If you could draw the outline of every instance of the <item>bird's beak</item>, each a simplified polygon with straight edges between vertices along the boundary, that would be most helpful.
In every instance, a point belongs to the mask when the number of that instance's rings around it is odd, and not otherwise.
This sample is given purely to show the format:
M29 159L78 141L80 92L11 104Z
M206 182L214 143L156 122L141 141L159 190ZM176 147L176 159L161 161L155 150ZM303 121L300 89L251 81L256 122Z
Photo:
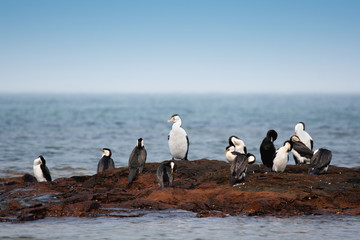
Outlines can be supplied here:
M169 119L168 122L171 122L172 120L173 119Z
M173 168L171 168L171 174L173 174Z
M100 152L104 152L104 150L100 150Z

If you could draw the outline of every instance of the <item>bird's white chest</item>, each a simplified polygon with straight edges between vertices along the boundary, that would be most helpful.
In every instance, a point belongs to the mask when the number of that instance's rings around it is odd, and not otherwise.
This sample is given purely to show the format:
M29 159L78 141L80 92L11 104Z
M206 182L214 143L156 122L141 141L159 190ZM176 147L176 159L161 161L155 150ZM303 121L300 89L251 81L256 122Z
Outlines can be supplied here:
M225 155L226 158L230 164L233 163L236 157L237 156L231 153L232 152L227 152Z
M285 148L280 148L276 154L276 155L273 162L273 171L279 172L283 172L285 170L288 160L288 153Z
M47 181L43 175L43 173L40 167L40 165L34 165L33 167L34 173L34 175L38 182L45 182Z
M173 127L169 134L169 145L170 151L174 158L179 158L181 159L185 157L187 150L187 148L188 146L186 137L187 135L184 129L183 129L179 127L175 127L174 129Z

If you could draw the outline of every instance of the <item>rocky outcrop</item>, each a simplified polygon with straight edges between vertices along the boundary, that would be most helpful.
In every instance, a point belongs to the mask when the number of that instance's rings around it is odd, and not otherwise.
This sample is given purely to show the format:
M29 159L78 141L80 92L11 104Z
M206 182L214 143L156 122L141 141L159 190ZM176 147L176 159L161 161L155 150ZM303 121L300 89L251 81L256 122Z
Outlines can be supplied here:
M127 188L128 167L107 170L92 176L76 176L68 178L59 178L50 183L38 183L28 174L19 178L0 179L0 221L23 221L40 219L46 217L87 217L100 216L123 217L135 217L144 215L143 211L136 211L130 209L181 209L196 212L198 217L237 215L265 215L286 216L316 214L341 214L356 215L360 214L360 169L354 169L330 166L327 174L321 175L307 175L307 165L289 165L284 173L265 172L263 165L255 164L249 166L245 181L235 186L229 186L230 176L229 163L222 161L202 159L194 161L176 161L177 169L173 188L161 189L156 180L156 170L160 163L147 163L144 172L137 177L130 188Z

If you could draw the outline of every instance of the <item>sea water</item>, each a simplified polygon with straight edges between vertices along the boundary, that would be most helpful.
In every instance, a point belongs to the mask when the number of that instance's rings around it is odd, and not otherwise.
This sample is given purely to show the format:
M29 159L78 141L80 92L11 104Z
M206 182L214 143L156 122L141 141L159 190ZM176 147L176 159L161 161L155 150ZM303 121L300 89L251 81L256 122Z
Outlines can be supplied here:
M41 94L0 94L0 178L21 176L25 173L32 173L33 160L42 154L45 158L53 179L78 175L92 175L96 173L97 165L102 153L98 151L106 146L112 150L116 167L127 166L128 158L138 139L143 138L148 154L147 162L159 162L171 159L167 139L171 126L167 121L175 112L182 117L182 126L187 132L190 141L189 160L205 158L225 161L224 151L230 135L236 135L245 141L248 151L257 157L256 163L261 163L259 147L268 130L275 129L278 133L278 138L274 144L279 147L294 134L294 126L300 121L305 123L307 132L313 137L315 149L322 147L332 150L333 156L331 164L346 167L360 167L360 149L357 144L360 133L360 95L310 94L273 95L251 94L228 95L222 94L186 94L182 95L164 94L153 95L139 94L91 94L75 95L57 94L53 95ZM32 228L31 224L49 227L59 225L66 226L76 232L93 229L93 225L106 228L114 228L125 225L130 237L134 231L139 238L148 238L137 231L143 227L139 222L144 221L151 228L168 229L169 233L184 228L180 232L185 234L185 229L191 228L188 238L192 238L190 233L199 231L203 233L199 239L207 239L208 234L221 237L234 228L238 230L232 233L241 234L246 230L257 236L271 232L277 233L275 224L292 238L293 231L287 225L289 221L298 225L299 236L311 237L318 234L314 225L323 227L324 231L329 224L333 227L355 221L358 230L360 217L333 217L323 216L311 218L303 217L286 219L230 217L225 219L197 219L187 215L180 217L175 216L168 222L168 213L161 217L147 214L139 219L47 219L21 225L14 225L15 228ZM179 234L167 235L167 230L161 238L168 239L179 239ZM75 231L74 221L81 229ZM291 155L289 164L295 164ZM339 232L349 231L339 227ZM179 222L174 228L172 221ZM304 228L298 222L305 223ZM265 233L259 232L263 227ZM218 230L220 235L214 235Z
M360 225L358 216L306 216L285 218L267 217L230 216L225 218L196 218L194 213L183 211L166 210L164 211L155 211L136 218L110 218L106 217L90 218L48 218L41 220L14 224L12 223L0 223L0 239L77 239L81 240L98 239L171 239L175 240L194 239L198 240L219 239L266 239L270 240L287 239L295 240L300 239L310 239L314 240L331 239L358 239L359 229Z

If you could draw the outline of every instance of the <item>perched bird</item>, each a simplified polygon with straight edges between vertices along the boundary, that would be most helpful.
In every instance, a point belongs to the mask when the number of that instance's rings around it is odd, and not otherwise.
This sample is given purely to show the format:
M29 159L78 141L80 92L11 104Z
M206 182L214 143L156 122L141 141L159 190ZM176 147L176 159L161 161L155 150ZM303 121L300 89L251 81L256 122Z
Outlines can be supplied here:
M144 142L142 138L139 138L135 147L131 153L129 159L128 163L129 169L128 181L130 186L134 179L135 179L137 172L142 173L145 163L147 157L147 153L146 149L144 145Z
M229 144L230 146L234 146L235 147L235 151L243 154L247 154L247 149L245 144L244 141L239 138L235 136L230 136L229 139Z
M315 151L313 156L310 161L309 170L309 174L318 174L327 172L330 162L332 158L332 152L329 150L322 148L320 148Z
M281 147L275 152L273 160L273 165L272 170L276 172L282 172L285 170L289 157L288 152L291 151L292 147L290 141L285 141L283 146Z
M245 179L246 172L248 167L248 164L251 163L255 162L255 157L254 155L249 153L247 154L243 154L235 151L235 147L233 146L229 146L224 153L226 154L226 157L231 164L230 168L231 176L230 184L233 185Z
M167 161L159 166L157 169L157 176L158 182L161 187L161 188L166 187L171 187L173 183L174 179L174 172L176 168L175 163L174 161Z
M312 152L313 148L313 140L309 134L305 131L305 124L304 122L300 122L296 124L295 129L295 134L299 137L300 141L304 143Z
M114 162L112 158L111 157L112 153L110 149L106 148L104 148L99 152L103 152L102 158L99 161L97 169L97 173L99 173L107 169L111 169L115 168Z
M176 159L189 160L187 159L189 148L189 140L186 131L182 128L181 127L182 122L180 117L178 114L174 114L168 121L168 122L172 121L174 122L172 126L172 128L168 136L168 142L171 154L172 154L172 160Z
M296 164L303 164L310 161L313 155L313 153L304 143L300 141L299 137L295 135L293 135L292 137L291 135L290 141L292 145L292 149L291 151L292 153Z
M51 182L52 180L49 170L46 165L46 162L43 156L41 154L36 160L35 158L33 165L33 169L35 177L38 182Z
M274 141L276 140L278 135L276 131L272 129L268 131L266 136L263 140L260 146L260 153L263 164L267 167L271 169L272 169L273 163L273 158L276 151L276 149L274 145Z

